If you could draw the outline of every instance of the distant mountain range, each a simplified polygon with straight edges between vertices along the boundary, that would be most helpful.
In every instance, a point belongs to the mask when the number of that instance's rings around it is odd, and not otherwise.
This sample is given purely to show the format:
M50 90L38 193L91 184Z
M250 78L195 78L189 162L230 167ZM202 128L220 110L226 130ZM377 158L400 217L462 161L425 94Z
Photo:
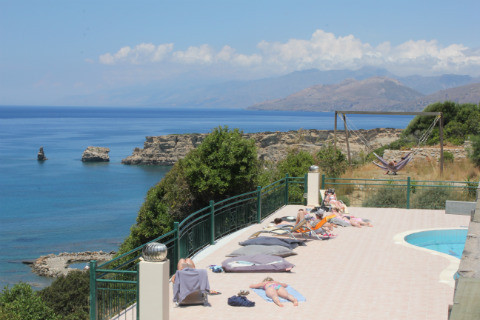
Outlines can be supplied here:
M350 79L334 85L316 85L305 89L281 99L267 101L250 107L251 109L276 110L328 111L345 110L353 110L357 111L366 110L380 110L391 109L404 103L422 98L424 95L410 88L405 86L396 80L384 77L373 77L361 81Z
M429 95L425 95L406 86L396 80L385 77L373 77L361 81L350 79L334 85L317 85L305 89L281 99L272 100L253 105L248 109L267 110L325 111L345 110L360 111L368 110L373 111L421 111L431 103L448 100L463 103L480 103L480 83L471 84L439 91Z
M345 110L421 110L428 101L440 101L442 96L454 101L479 103L480 99L478 87L474 83L480 83L480 78L475 78L465 75L446 75L426 77L420 76L399 77L383 69L367 67L357 70L342 70L322 71L314 69L294 72L283 76L247 81L236 81L201 83L192 79L188 84L180 79L153 83L139 87L129 87L96 93L90 95L65 97L55 103L59 105L136 106L180 107L245 108L279 110L310 110L314 111ZM461 88L470 85L468 89ZM458 90L450 91L453 87Z

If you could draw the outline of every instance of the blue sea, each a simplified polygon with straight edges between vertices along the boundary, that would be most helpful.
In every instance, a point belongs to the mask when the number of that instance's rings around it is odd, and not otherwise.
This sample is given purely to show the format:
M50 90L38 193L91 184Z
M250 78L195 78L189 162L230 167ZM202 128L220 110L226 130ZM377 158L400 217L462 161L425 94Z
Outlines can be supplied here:
M218 126L227 125L231 128L238 128L246 132L283 131L303 129L334 129L334 113L258 111L223 109L196 109L73 107L34 107L0 106L0 287L22 281L38 288L48 285L52 280L36 276L22 261L35 259L42 255L52 253L102 250L106 251L115 250L127 235L148 190L163 178L171 167L165 166L130 166L121 164L121 160L132 154L134 147L143 147L145 137L178 133L206 133ZM357 129L367 129L380 127L405 128L413 116L394 116L350 115L348 117ZM89 146L110 147L110 163L83 163L81 159L82 153ZM48 160L40 163L36 159L38 150L42 145Z

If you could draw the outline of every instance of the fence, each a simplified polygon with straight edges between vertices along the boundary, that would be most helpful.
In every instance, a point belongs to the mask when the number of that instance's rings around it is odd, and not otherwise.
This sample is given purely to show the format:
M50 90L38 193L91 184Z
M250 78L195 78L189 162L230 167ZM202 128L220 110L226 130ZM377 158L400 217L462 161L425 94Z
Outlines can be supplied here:
M211 200L210 205L193 213L180 222L175 222L173 230L153 240L165 244L168 249L167 257L170 262L170 268L171 276L176 270L176 261L183 257L190 257L205 247L214 244L215 240L248 226L257 223L284 205L304 202L302 195L306 189L306 177L292 177L288 176L265 187L259 187L254 191L235 196L216 203ZM110 319L115 316L115 319L139 319L138 313L139 307L137 303L138 291L138 271L137 267L144 245L137 248L103 264L97 266L95 261L90 262L90 320L101 320Z
M337 196L348 205L359 207L390 207L412 209L444 209L446 200L467 201L476 201L476 191L478 186L478 182L468 181L430 181L414 180L409 177L406 179L360 179L338 178L328 178L322 175L321 182L321 189L335 188Z
M165 244L167 248L171 274L176 272L176 261L183 257L190 257L207 246L213 244L217 239L253 224L258 223L283 205L304 203L304 196L307 192L307 177L292 177L288 176L263 188L259 187L254 191L235 196L216 203L212 201L209 206L195 212L180 222L175 222L173 230L153 240ZM322 175L320 189L335 188L337 194L347 205L356 206L437 209L443 209L447 200L475 201L478 182L434 181L381 179L364 179L328 178ZM138 272L137 265L144 245L137 248L97 267L95 260L90 263L90 320L99 320L110 319L114 316L118 319L137 319L139 307L137 303L138 291Z

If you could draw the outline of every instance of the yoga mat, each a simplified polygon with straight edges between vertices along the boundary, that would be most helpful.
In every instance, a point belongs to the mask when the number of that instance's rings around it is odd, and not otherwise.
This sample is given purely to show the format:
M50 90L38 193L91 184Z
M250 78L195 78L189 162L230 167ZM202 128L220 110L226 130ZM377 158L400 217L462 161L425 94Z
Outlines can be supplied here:
M288 293L295 297L298 301L299 302L305 302L306 300L306 298L298 292L292 287L291 286L287 286L286 289ZM261 289L252 289L252 290L265 300L268 302L273 302L273 300L266 296L265 290ZM282 302L286 302L289 300L279 297L279 300Z

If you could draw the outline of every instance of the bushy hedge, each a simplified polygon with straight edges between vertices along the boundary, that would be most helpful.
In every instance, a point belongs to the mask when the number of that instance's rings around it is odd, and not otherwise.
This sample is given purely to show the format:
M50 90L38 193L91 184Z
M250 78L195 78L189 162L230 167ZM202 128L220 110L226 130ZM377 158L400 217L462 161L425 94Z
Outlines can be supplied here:
M31 286L25 283L17 283L12 288L6 287L4 288L0 295L0 320L61 320L55 313L52 308L48 307L38 294L32 290Z
M388 185L380 188L371 195L367 194L365 197L366 198L362 205L364 207L381 207L406 208L406 189L402 187L396 187L392 185Z
M411 198L411 208L422 209L444 209L445 207L446 200L455 200L456 198L455 191L446 187L445 188L439 187L421 187Z
M50 286L42 290L38 293L47 306L60 316L62 320L87 320L89 317L89 272L77 270L71 272L67 275L56 278Z

